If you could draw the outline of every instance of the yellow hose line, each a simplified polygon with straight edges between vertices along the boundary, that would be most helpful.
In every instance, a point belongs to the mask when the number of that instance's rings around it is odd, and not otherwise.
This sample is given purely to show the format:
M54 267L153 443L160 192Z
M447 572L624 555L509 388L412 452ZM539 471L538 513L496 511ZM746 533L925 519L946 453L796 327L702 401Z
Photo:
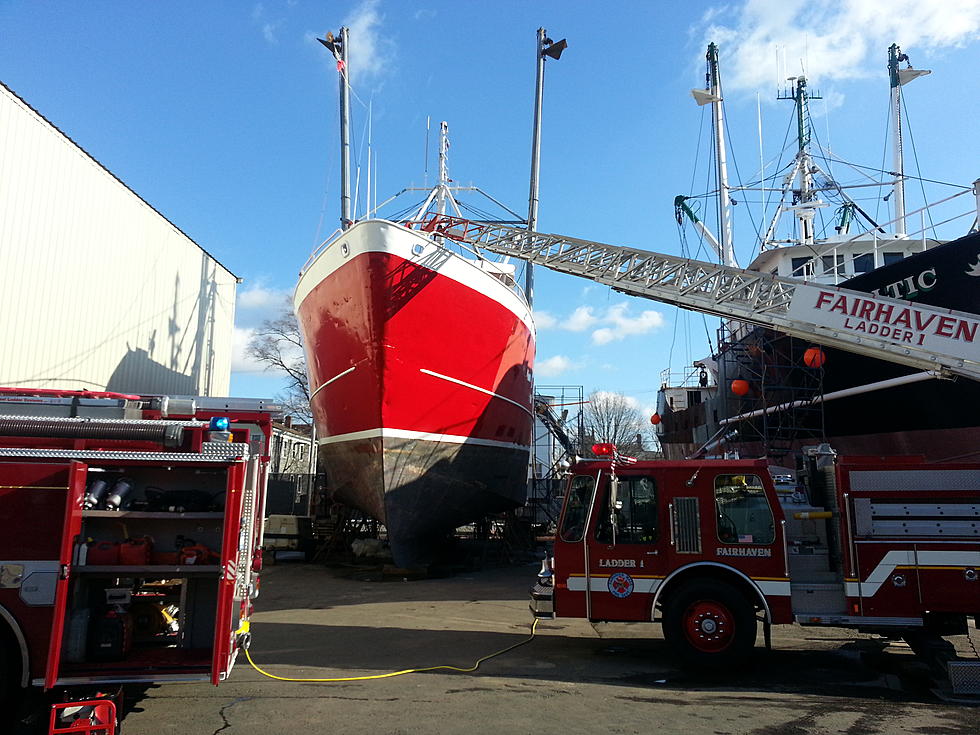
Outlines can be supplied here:
M261 669L252 659L248 649L245 649L245 655L250 665L259 673L274 680L292 682L321 683L329 683L383 679L408 674L425 672L443 669L466 673L470 673L477 670L481 663L531 642L534 638L539 620L535 619L531 627L531 635L526 639L478 659L472 667L465 668L446 665L440 665L421 668L409 669L382 674L351 677L323 678L293 678L277 676Z

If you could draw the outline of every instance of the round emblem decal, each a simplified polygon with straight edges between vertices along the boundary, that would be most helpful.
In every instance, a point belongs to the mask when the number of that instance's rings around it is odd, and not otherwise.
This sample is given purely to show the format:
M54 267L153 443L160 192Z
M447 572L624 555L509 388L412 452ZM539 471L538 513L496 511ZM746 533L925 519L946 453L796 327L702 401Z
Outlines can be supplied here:
M608 582L608 589L616 598L625 598L632 594L634 587L633 579L627 574L623 572L619 572L610 576Z

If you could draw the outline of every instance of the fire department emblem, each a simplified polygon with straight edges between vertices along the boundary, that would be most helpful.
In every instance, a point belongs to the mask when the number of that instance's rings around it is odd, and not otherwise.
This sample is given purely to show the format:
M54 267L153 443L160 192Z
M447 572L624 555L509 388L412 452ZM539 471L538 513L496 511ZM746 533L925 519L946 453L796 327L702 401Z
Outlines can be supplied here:
M611 594L618 598L625 598L632 594L634 587L633 579L627 574L623 572L619 572L610 576L608 582L608 588Z

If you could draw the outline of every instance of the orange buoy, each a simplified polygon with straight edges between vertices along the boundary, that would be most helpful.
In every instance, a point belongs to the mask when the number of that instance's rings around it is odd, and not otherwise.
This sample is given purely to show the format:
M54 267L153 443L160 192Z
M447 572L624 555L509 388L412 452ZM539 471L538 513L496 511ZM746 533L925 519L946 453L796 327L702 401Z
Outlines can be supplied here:
M661 422L661 417L659 413L655 413L651 416L650 421L652 425L659 425Z
M818 347L809 347L804 353L803 359L805 364L809 367L814 368L820 368L826 363L826 354Z
M731 390L735 395L744 396L749 392L750 388L748 381L741 379L736 379L731 382Z

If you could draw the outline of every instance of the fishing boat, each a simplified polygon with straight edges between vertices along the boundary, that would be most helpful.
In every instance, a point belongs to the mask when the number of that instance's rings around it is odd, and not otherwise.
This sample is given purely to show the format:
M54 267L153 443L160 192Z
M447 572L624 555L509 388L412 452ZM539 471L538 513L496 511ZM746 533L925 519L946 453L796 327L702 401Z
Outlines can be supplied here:
M459 191L448 175L448 125L441 123L439 150L439 179L418 208L400 217L383 218L375 215L356 221L343 209L343 227L316 250L301 272L293 302L304 339L311 400L319 453L333 498L383 522L396 565L412 568L430 563L453 530L466 523L520 506L526 499L532 426L532 376L536 334L528 302L515 279L515 265L442 238L424 227L427 213L460 212ZM346 103L346 32L322 42L339 57L342 121Z
M935 462L976 456L980 384L965 379L945 381L942 376L811 344L767 329L729 320L721 322L716 349L710 357L694 362L681 372L663 371L658 399L658 436L667 458L722 456L789 458L804 445L827 441L839 451L854 454L920 454ZM877 184L890 190L896 216L890 222L878 223L847 195L846 188L822 169L811 152L809 102L813 97L803 76L785 96L795 103L798 150L784 179L776 212L748 269L788 276L973 313L980 313L980 236L975 231L947 243L907 231L902 153L901 89L906 83L928 72L900 66L909 60L895 44L889 50L894 178ZM727 186L723 138L715 140L720 197L718 207L719 234L717 238L696 216L685 196L675 201L679 217L692 221L726 263L734 264L728 206L734 187ZM716 129L722 129L716 47L708 47L708 87L699 99L714 106ZM817 234L815 224L819 210L833 203L837 208L832 231ZM786 215L793 225L791 236L779 236L780 215ZM976 213L971 202L965 215L974 221ZM969 196L969 186L959 190Z

